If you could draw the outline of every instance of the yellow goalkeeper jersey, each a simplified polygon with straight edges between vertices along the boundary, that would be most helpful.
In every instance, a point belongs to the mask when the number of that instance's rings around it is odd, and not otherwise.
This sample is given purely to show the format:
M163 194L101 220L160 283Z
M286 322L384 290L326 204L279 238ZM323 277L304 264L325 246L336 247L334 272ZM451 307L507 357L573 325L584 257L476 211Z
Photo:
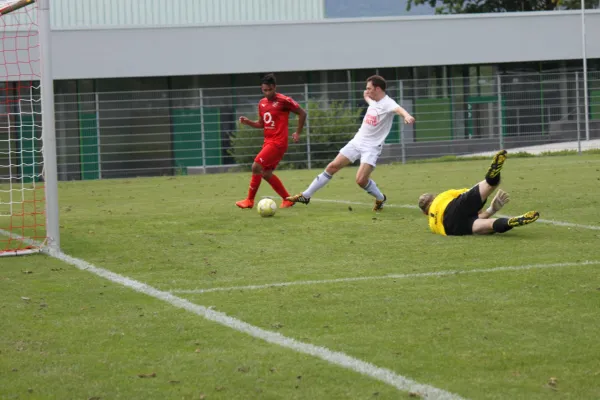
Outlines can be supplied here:
M463 193L467 192L470 189L452 189L441 193L435 197L429 209L428 221L430 229L434 233L440 234L445 236L446 234L443 222L444 220L444 213L449 203Z

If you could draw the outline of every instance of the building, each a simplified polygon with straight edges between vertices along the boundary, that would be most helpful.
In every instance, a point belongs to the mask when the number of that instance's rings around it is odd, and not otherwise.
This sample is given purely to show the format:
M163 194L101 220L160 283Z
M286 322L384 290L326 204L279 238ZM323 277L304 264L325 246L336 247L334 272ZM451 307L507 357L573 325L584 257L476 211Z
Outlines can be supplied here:
M52 2L52 63L55 85L60 179L80 179L179 172L192 166L239 164L229 150L239 114L253 112L258 96L258 79L263 72L276 72L281 88L301 101L344 101L350 107L359 107L364 79L377 72L389 80L391 96L402 99L419 117L415 128L402 131L400 127L389 137L388 160L396 160L408 149L409 158L470 151L495 146L554 140L550 132L571 132L563 138L573 138L574 107L580 115L583 79L574 74L582 67L581 23L580 12L570 11L439 16L431 15L385 16L398 13L398 8L365 11L356 10L358 2L326 0L179 0L111 2L106 0L58 0ZM588 11L586 29L592 135L597 135L595 121L600 119L600 42L590 39L600 37L600 11ZM301 150L311 167L311 150ZM429 15L432 9L412 11ZM456 147L449 150L448 140Z

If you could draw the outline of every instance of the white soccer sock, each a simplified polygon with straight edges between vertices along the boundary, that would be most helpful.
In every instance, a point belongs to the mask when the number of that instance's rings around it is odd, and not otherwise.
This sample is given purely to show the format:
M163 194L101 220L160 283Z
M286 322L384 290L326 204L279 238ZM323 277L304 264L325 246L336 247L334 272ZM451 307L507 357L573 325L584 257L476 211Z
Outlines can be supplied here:
M374 181L370 179L368 183L364 188L365 191L374 197L378 200L384 200L384 196L379 189Z
M309 198L318 190L325 186L331 179L332 175L328 174L328 173L324 171L316 177L306 190L302 193L304 197Z

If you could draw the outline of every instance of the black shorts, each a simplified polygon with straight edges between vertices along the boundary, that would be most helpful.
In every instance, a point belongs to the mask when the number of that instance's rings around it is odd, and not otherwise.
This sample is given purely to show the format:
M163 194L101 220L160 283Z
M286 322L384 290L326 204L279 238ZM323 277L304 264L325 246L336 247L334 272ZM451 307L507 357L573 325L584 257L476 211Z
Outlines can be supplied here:
M485 201L482 202L479 190L479 185L476 185L468 191L460 195L449 203L444 212L443 223L446 235L454 235L459 236L472 234L472 227L475 220L478 219L478 214L485 204Z

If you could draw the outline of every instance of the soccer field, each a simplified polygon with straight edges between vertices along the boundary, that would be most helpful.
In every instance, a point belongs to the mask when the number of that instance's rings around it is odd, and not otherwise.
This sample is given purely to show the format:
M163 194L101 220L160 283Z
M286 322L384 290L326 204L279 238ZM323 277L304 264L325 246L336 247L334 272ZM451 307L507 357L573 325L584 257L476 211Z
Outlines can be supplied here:
M600 318L600 214L599 210L600 155L519 158L509 155L502 173L502 187L512 198L501 214L516 215L534 209L541 213L539 222L496 236L444 237L431 234L415 203L420 194L470 186L483 178L490 160L476 160L379 166L372 176L390 201L381 213L372 213L372 198L354 184L355 167L343 170L308 204L278 211L274 218L260 218L255 210L239 210L233 203L245 197L250 173L60 183L59 187L62 243L62 260L42 255L0 259L0 399L396 399L400 398L539 399L600 399ZM277 172L291 194L303 190L320 170ZM276 196L264 181L257 196Z

